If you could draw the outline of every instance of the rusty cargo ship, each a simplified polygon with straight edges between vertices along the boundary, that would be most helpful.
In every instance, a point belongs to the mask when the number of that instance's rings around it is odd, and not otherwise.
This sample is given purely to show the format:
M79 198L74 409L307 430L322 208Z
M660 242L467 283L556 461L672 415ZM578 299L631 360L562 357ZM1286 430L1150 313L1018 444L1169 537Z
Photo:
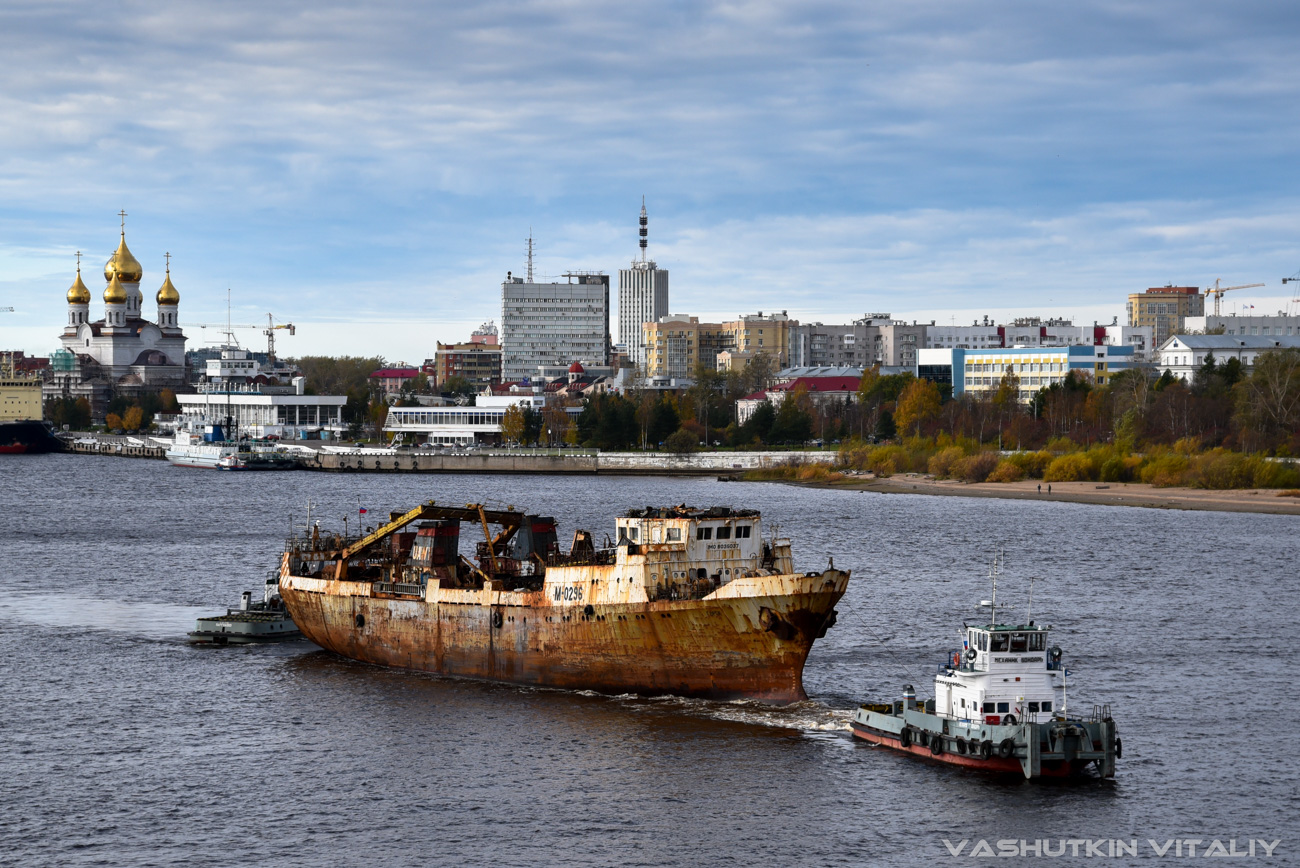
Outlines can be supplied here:
M591 533L578 529L567 552L561 550L554 518L474 505L446 506L429 501L404 513L391 513L387 523L356 538L325 533L317 526L289 540L281 562L280 592L293 619L306 637L329 651L360 661L463 677L618 694L669 694L716 699L754 699L783 704L805 699L802 668L813 643L832 626L850 575L831 566L819 572L795 573L789 539L763 535L760 514L753 510L678 507L633 509L616 519L615 537L597 546ZM472 560L459 552L462 525L481 535Z

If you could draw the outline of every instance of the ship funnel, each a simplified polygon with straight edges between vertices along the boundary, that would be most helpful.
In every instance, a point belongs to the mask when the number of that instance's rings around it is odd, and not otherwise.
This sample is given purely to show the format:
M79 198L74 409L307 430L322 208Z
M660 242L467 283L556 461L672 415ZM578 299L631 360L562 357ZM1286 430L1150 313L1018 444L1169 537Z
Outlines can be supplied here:
M251 603L252 593L251 591L245 591L241 594L240 607L240 611L249 611Z
M904 686L903 693L904 704L905 708L915 710L917 706L916 699L916 693L914 687L910 684Z

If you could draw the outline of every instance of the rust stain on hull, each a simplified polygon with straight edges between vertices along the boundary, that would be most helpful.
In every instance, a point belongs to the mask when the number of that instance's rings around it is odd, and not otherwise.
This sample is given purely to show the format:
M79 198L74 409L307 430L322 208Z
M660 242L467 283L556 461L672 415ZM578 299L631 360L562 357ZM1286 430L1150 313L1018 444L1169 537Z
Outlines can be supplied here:
M807 699L802 682L803 666L810 649L847 584L848 574L831 570L817 577L780 577L806 587L780 596L596 605L553 607L541 599L542 592L507 596L538 597L521 605L489 605L386 598L343 592L342 587L319 592L300 590L292 579L281 582L281 593L302 634L322 647L347 657L377 664L466 677L609 693L668 694L715 699L753 698L780 704ZM786 631L764 627L763 609L776 615Z

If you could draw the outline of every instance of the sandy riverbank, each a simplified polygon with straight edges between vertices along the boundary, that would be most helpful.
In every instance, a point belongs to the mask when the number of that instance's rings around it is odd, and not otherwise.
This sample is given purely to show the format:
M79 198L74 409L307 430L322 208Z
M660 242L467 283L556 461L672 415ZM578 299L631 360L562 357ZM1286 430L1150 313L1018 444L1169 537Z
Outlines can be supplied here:
M1161 488L1146 484L1130 483L1060 482L1049 485L1032 479L1014 483L985 483L969 484L954 480L940 480L920 474L900 474L887 478L853 477L825 486L889 493L927 494L931 495L1045 500L1168 509L1204 510L1300 515L1300 497L1279 497L1277 491L1269 489L1209 490L1182 488Z

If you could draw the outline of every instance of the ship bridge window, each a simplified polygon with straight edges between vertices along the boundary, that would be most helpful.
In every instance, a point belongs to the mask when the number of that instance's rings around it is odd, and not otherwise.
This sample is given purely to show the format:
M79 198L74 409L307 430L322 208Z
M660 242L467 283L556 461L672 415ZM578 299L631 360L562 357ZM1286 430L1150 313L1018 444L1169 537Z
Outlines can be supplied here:
M701 526L697 528L696 540L707 540L712 539L713 528Z
M639 528L636 526L631 526L629 529L629 536L632 541L639 541Z
M998 702L997 705L997 713L1002 714L1008 713L1009 709L1009 702Z
M674 541L681 541L681 532L680 528L673 527L667 529L667 541L673 542Z
M1004 652L1008 650L1009 638L1009 634L992 634L991 639L991 650L994 652Z
M1027 651L1027 644L1028 638L1026 634L1022 633L1012 633L1010 639L1010 652L1023 652Z
M988 651L988 633L978 633L978 647L980 651Z
M751 526L747 525L742 525L735 528L735 536L737 539L750 538L751 534Z
M731 528L727 526L717 527L716 539L720 540L729 539L731 538Z
M995 712L995 703L991 702L984 702L982 708L983 713L991 714Z
M1028 651L1041 651L1045 650L1046 634L1039 632L1029 634L1028 641Z

